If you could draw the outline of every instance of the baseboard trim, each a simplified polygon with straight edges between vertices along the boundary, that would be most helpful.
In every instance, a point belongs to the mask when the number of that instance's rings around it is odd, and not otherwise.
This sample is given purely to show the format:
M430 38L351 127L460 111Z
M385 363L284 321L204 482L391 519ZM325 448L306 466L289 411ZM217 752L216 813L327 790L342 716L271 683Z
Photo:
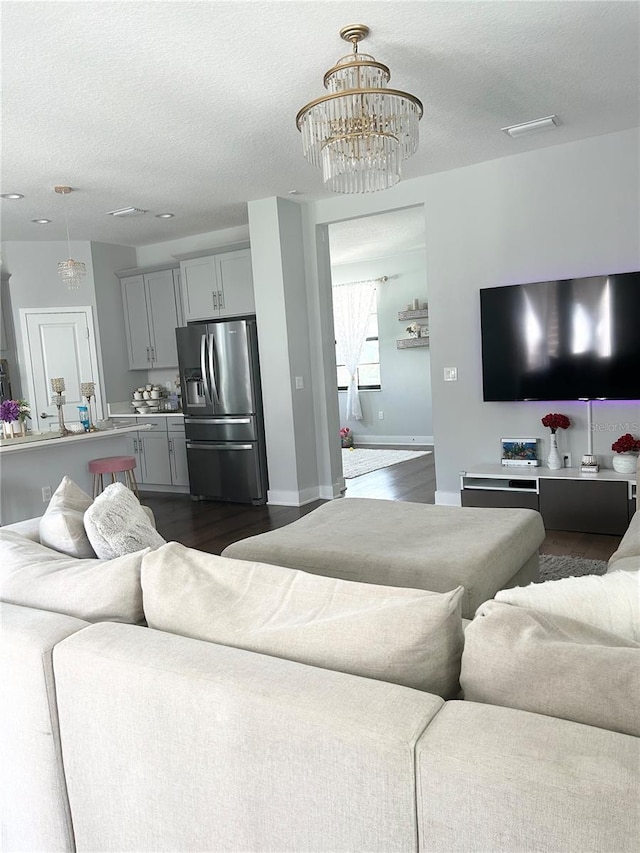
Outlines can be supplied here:
M409 449L412 447L419 447L432 446L434 443L433 436L416 436L398 435L394 436L386 435L371 435L361 434L356 432L354 435L354 442L356 447L367 444L372 444L384 446L389 445L404 445Z
M447 492L440 490L436 490L435 495L435 505L452 506L461 506L461 498L459 492Z

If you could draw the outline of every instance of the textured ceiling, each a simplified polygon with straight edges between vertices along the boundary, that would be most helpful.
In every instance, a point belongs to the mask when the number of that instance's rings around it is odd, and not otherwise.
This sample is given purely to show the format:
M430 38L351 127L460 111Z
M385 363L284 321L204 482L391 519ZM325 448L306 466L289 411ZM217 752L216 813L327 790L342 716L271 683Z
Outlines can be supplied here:
M49 2L2 0L2 192L23 192L22 201L2 201L2 240L57 240L65 238L63 204L67 205L72 238L138 246L247 223L247 201L298 190L300 200L323 197L321 174L303 159L294 119L299 107L323 93L322 74L348 49L337 35L345 23L364 22L372 29L363 49L391 67L391 85L417 95L425 105L419 153L405 164L404 177L409 178L639 125L639 67L640 3L609 0L549 2L433 2L429 0L394 2L215 0ZM563 123L557 130L514 140L501 133L500 127L556 113ZM137 218L114 219L105 212L132 204L149 212ZM52 191L55 184L69 184L78 191L65 199ZM29 222L39 216L54 220L44 227ZM153 215L169 210L176 218L161 221Z

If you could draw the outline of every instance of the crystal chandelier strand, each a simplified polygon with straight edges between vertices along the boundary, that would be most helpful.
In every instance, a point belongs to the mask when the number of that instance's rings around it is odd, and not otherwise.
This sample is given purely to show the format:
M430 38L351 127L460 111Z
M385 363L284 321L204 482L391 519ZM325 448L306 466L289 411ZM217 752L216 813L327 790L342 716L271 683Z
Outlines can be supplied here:
M325 188L338 192L373 192L393 186L401 179L401 162L416 153L419 139L418 124L423 114L422 104L416 97L400 90L385 88L390 76L389 69L368 54L358 54L358 42L368 34L368 28L363 25L351 25L341 30L340 36L353 43L353 54L341 58L324 76L324 85L329 93L310 102L299 111L296 122L302 138L303 154L311 164L322 168Z
M59 275L66 284L69 290L77 290L82 282L86 275L86 265L82 262L71 259L70 237L69 231L67 205L65 200L64 205L67 238L69 258L58 263L57 267ZM56 186L53 190L57 193L62 194L64 199L73 189L67 186Z

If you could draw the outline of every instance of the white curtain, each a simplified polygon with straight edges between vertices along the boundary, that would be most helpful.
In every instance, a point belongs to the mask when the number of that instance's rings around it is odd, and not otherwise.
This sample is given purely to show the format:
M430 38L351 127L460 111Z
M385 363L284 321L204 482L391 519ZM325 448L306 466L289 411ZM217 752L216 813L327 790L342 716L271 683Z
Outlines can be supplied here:
M349 375L346 406L346 419L362 420L362 415L357 380L357 368L365 340L375 289L375 280L333 286L334 323L338 362L346 365Z

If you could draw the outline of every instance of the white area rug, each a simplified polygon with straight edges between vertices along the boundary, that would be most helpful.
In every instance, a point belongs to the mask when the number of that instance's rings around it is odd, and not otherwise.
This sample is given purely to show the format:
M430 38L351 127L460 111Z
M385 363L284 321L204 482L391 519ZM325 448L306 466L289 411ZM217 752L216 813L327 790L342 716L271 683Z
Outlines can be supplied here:
M376 470L394 465L401 462L415 459L421 456L430 455L432 451L391 450L359 448L352 449L342 449L342 456L343 472L345 479L351 479Z

